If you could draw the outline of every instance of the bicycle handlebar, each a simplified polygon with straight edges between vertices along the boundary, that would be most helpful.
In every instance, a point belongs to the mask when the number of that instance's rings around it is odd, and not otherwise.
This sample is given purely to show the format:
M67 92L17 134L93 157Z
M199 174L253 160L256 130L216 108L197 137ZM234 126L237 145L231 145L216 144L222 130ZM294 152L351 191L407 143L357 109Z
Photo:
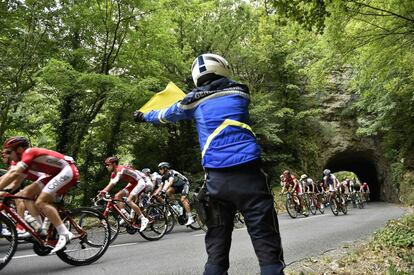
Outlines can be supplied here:
M99 194L97 195L93 198L91 198L91 201L95 204L93 205L98 206L98 202L101 200L106 201L106 202L111 201L113 200L111 196L108 194L104 197Z

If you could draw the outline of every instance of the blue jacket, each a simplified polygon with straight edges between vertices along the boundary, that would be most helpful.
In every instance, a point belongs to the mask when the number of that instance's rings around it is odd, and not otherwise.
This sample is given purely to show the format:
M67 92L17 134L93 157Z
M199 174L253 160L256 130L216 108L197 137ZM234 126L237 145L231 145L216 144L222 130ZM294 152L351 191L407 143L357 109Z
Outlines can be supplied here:
M260 158L260 148L256 141L255 135L250 127L248 108L250 97L247 86L235 82L226 78L220 78L209 83L209 84L196 88L192 91L181 101L174 104L168 108L156 111L151 111L145 115L145 121L156 124L165 123L188 119L194 119L196 123L202 154L202 165L206 168L223 168L235 166L249 162L254 160Z

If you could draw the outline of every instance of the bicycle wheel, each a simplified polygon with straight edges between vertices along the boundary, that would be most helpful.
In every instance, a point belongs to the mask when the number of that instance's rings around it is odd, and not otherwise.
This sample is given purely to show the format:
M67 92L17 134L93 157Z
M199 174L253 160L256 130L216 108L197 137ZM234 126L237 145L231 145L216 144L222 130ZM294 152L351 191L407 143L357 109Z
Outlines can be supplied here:
M319 197L319 194L316 199L318 207L319 212L322 214L324 214L324 209L325 205L324 207L323 199Z
M324 206L321 202L318 209L321 214L322 214L326 213L324 211Z
M365 207L365 203L364 200L363 200L360 198L359 197L360 203L360 209L363 209Z
M145 239L151 241L158 240L164 236L166 232L167 228L167 218L163 208L155 205L149 205L145 212L145 216L149 219L149 223L145 230L141 232L139 231L140 235Z
M291 218L296 218L297 216L296 206L295 203L292 198L289 197L291 196L288 196L285 203L286 209L288 213Z
M0 213L0 270L4 268L12 258L17 248L17 234L14 223L7 217Z
M311 196L307 198L307 202L309 207L309 209L312 214L312 215L316 215L317 210L316 207L316 203L317 203L314 198L312 194Z
M331 198L329 203L330 205L331 210L334 215L336 216L338 215L337 202L335 198Z
M243 228L245 226L245 222L244 217L241 213L237 211L235 215L234 222L234 228L238 228L236 229Z
M200 230L201 228L201 227L198 222L198 214L192 202L190 202L191 211L194 221L193 223L188 226L189 227L194 230Z
M302 207L301 205L300 210L301 210L300 212L303 216L308 217L310 212L310 208L309 199L308 201L307 196L304 196L303 198L303 202L304 206Z
M341 202L342 203L341 210L345 216L347 213L347 203L345 200L345 203Z
M197 221L201 229L205 232L207 232L207 228L208 229L206 224L205 223L200 220L202 219L197 219Z
M108 216L107 218L110 228L111 232L110 243L112 243L117 237L120 231L120 229L119 218L117 214L111 211Z
M163 209L166 214L167 218L167 227L166 234L170 233L173 229L175 225L176 221L176 219L173 211L171 210L169 205L165 205L164 204Z
M56 253L61 260L72 265L78 266L91 264L103 256L109 245L111 234L110 227L106 218L97 210L90 208L80 208L69 211L63 220L65 224L69 223L70 225L68 229L76 236L66 245L66 249Z

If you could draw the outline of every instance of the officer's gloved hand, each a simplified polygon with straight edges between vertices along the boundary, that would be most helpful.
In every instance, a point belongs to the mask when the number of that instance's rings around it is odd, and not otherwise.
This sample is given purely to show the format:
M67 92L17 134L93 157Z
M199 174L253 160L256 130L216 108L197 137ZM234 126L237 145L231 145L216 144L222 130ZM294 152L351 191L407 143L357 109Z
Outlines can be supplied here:
M144 113L137 110L137 111L134 112L133 116L133 120L136 122L145 122Z

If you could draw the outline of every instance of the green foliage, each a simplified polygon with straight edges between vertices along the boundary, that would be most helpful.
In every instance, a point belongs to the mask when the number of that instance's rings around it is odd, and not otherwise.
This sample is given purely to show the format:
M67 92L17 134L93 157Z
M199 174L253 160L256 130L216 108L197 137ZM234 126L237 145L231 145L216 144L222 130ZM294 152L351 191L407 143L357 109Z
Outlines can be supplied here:
M323 32L324 28L324 23L325 17L329 16L329 12L327 11L325 2L329 2L331 1L321 0L273 0L271 2L278 12L284 15L289 19L293 19L303 26L309 30L315 30L318 32Z
M400 195L400 200L407 205L413 206L414 204L414 173L410 172L404 175L399 183L399 188L401 196Z
M353 178L357 179L357 178L356 174L350 171L339 171L341 172L336 172L335 175L340 181L344 181L347 178L351 180L355 179Z
M414 248L414 215L412 214L406 216L400 220L392 220L388 222L385 228L375 233L374 237L371 244L374 249L380 250L384 248L384 247L393 249L408 248Z
M162 91L170 80L187 92L193 88L190 69L193 60L199 53L212 52L224 55L230 63L235 79L249 86L251 93L250 111L253 127L263 151L264 164L272 183L278 184L278 176L286 167L312 175L319 175L324 146L336 133L329 122L323 122L323 102L330 93L351 91L354 98L339 116L344 119L355 119L358 126L357 135L378 137L386 149L386 158L393 164L391 171L404 190L412 190L401 177L407 168L396 164L409 153L414 143L413 48L412 15L413 1L395 0L330 1L279 0L271 1L199 0L127 1L21 1L14 0L0 2L0 139L16 134L28 136L33 145L54 149L74 157L80 168L82 180L79 203L88 203L88 196L106 184L108 175L102 163L105 157L115 154L138 169L149 167L154 170L159 161L168 161L198 184L202 182L199 147L196 132L191 121L160 127L133 124L131 114L142 105L156 92Z

